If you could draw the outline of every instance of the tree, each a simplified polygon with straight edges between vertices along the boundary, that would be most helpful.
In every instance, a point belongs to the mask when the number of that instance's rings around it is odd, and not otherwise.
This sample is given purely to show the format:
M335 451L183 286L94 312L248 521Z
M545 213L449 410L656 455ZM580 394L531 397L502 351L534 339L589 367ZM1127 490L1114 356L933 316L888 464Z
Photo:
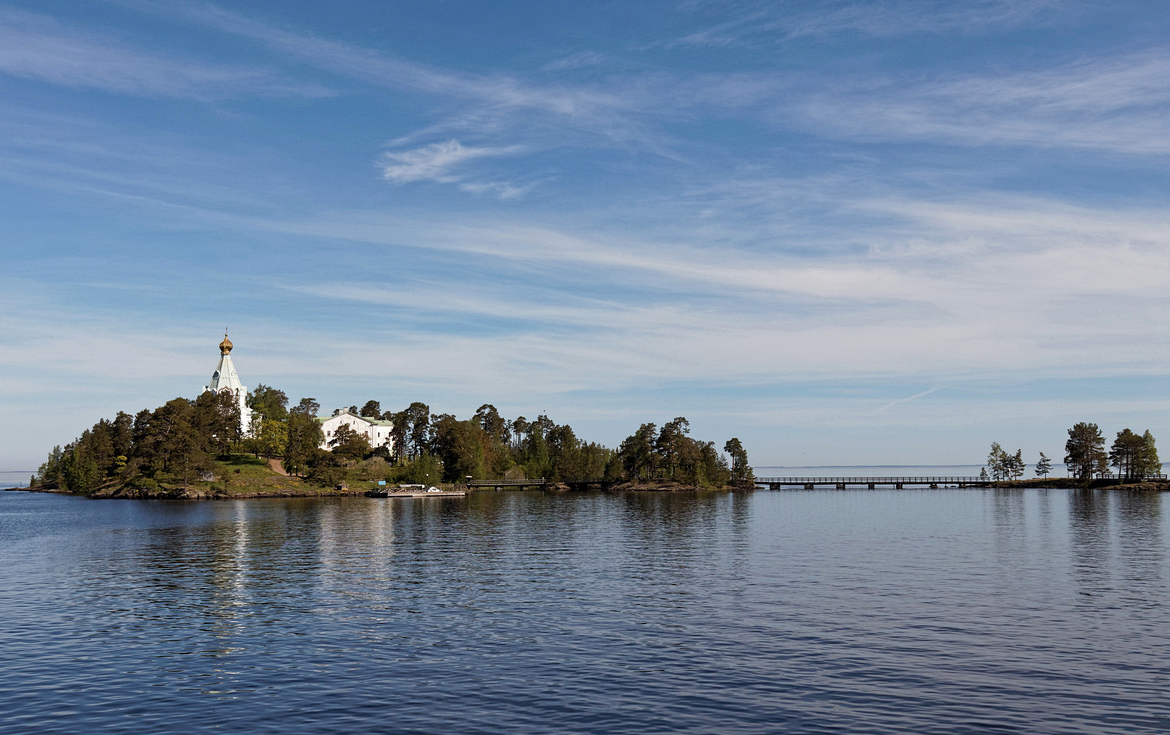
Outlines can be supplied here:
M1050 459L1042 452L1040 452L1039 459L1036 464L1035 469L1035 474L1039 477L1046 477L1051 471L1052 467Z
M64 452L60 445L56 445L50 452L45 462L39 468L36 475L36 484L49 487L60 486L63 482L63 470Z
M1010 479L1015 480L1022 478L1026 466L1022 456L1022 450L1018 449L1016 454L1008 456L1007 469Z
M1026 466L1022 456L1022 449L1011 455L1001 447L998 442L993 442L988 458L987 467L990 472L992 479L998 482L1006 480L1014 480L1019 479L1023 476Z
M378 419L381 415L380 402L373 400L368 400L360 410L359 415L362 417Z
M507 434L508 422L501 417L497 409L492 404L482 404L475 413L475 419L486 434L493 439L503 444L508 444Z
M514 448L518 449L523 445L528 433L530 425L527 419L523 416L519 416L511 423L512 427L512 440L514 444Z
M408 459L409 453L407 444L408 434L408 419L405 411L389 412L383 413L383 418L392 422L391 436L394 458L398 465Z
M223 457L229 454L232 443L239 441L241 424L239 407L234 395L228 390L216 393L204 392L195 401L191 421L201 436L206 438L217 448L219 456Z
M449 482L463 482L468 475L477 480L485 477L484 450L484 440L487 438L477 420L459 421L453 415L440 414L435 416L433 430L432 453L442 462L442 480Z
M261 425L258 438L258 449L260 454L267 459L283 455L288 444L288 424L284 421L272 419L265 419Z
M749 463L747 452L738 438L732 438L725 443L724 451L732 458L731 469L731 483L738 485L752 484L755 480L753 471Z
M371 447L367 436L354 430L347 424L341 424L334 433L329 445L333 454L346 460L355 461L361 460L370 453Z
M417 458L426 452L428 443L430 426L430 408L424 402L412 402L404 411L407 458Z
M307 412L295 410L290 413L287 423L287 441L284 458L284 465L287 472L294 474L303 474L323 439L323 432L320 425L315 417Z
M1139 467L1144 449L1144 439L1127 428L1118 433L1109 451L1108 459L1111 465L1117 468L1119 477L1125 480L1133 480L1139 477Z
M262 428L263 422L267 420L283 421L287 415L288 397L284 392L263 384L258 384L254 390L250 391L246 399L246 406L251 410L253 417L253 426Z
M685 417L678 417L673 420L664 424L654 444L654 449L661 461L661 465L668 477L674 479L684 447L686 436L689 431L689 423Z
M344 477L344 471L339 457L329 451L324 450L315 446L312 451L308 453L305 463L305 475L307 479L322 486L331 487L341 484Z
M641 425L635 433L623 441L618 450L626 476L632 479L649 479L653 474L656 468L657 460L654 450L654 444L657 434L657 426L653 423L646 423Z
M545 439L547 447L549 466L549 473L544 476L550 479L559 480L584 477L581 452L581 443L570 426L566 424L553 427L548 433Z
M1008 478L1009 470L1009 456L998 442L993 442L989 453L986 467L992 479L996 482L1000 482Z
M1143 435L1143 447L1136 464L1139 475L1142 479L1158 476L1162 474L1162 464L1159 458L1154 438L1150 432L1146 430Z
M291 412L314 418L316 418L320 409L320 404L313 398L302 398L298 404Z
M1098 426L1092 423L1080 422L1068 430L1068 438L1066 442L1064 462L1072 475L1080 481L1087 483L1095 473L1104 472L1107 467L1108 456L1104 449L1105 441Z

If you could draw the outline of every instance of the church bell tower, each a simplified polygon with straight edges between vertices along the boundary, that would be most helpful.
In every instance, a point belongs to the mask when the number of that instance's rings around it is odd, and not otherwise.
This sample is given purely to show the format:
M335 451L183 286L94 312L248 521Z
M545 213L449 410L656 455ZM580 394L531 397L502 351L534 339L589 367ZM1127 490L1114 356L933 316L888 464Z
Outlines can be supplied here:
M240 410L241 422L241 433L246 436L250 428L250 412L246 405L247 388L241 383L231 358L233 343L229 340L225 329L225 335L223 340L219 345L221 357L208 385L204 386L203 391L217 393L228 391L234 395Z

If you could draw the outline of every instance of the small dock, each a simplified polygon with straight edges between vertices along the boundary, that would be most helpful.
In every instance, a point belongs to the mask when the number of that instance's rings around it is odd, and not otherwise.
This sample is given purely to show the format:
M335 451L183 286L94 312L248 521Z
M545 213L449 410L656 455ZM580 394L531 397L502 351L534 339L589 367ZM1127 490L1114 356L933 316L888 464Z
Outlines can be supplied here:
M993 484L991 480L981 477L943 476L905 477L764 477L755 479L756 485L766 487L771 490L799 488L807 490L829 487L836 489L846 489L850 487L871 489L884 488L903 489L907 487L915 487L935 489L943 487L985 487Z
M466 491L460 490L441 490L437 488L428 488L422 485L400 485L374 488L366 493L367 497L381 498L432 497L459 497L466 496Z

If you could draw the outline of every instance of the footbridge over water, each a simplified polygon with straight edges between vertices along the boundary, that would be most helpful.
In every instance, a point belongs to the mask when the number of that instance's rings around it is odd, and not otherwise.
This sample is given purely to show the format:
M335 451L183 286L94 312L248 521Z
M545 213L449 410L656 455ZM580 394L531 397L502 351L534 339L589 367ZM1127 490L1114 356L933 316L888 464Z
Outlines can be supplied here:
M544 488L551 484L549 481L543 478L537 478L535 479L520 479L470 480L466 483L469 488L490 488L494 490L509 489L519 489L529 487L540 488Z
M799 488L807 490L811 490L821 487L832 487L836 489L845 489L849 487L864 487L870 489L885 487L900 489L908 487L924 487L933 489L943 487L985 487L991 485L992 481L984 477L944 476L906 476L904 477L763 477L755 479L757 486L764 486L772 490Z

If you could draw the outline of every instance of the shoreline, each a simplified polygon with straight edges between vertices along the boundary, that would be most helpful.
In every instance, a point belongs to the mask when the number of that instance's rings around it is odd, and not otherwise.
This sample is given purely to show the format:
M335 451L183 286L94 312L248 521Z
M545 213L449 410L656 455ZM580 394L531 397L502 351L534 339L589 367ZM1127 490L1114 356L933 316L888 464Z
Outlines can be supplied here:
M52 494L98 499L168 500L212 500L353 497L366 496L373 488L364 486L331 488L305 485L277 487L271 489L233 491L218 485L200 483L194 486L145 488L107 486L89 494L71 492L54 487L30 486L0 488L4 492L22 492ZM1170 492L1170 479L1120 484L1097 479L1086 486L1079 486L1070 478L1032 478L1025 480L1005 481L968 489L1015 490L1029 489L1114 490L1132 492ZM706 488L664 480L660 481L625 481L588 489L571 487L563 483L550 484L545 491L560 494L575 492L643 492L666 493L736 492L763 490L755 485ZM455 484L440 484L444 497L452 497L456 491L466 494L499 491L489 488L471 488Z
M21 492L55 494L94 499L165 500L191 500L196 501L215 500L294 498L311 497L366 497L373 488L363 487L330 488L313 486L286 487L269 490L234 492L215 485L210 486L164 487L146 489L129 487L104 487L90 494L74 493L54 487L34 486L3 488L5 492ZM641 481L616 483L593 492L654 492L659 493L730 492L756 490L756 486L727 486L720 488L706 488L687 485L674 481ZM443 495L435 494L440 497L453 497L456 491L463 494L499 492L489 488L471 488L456 484L439 484ZM546 492L561 494L589 491L575 490L562 482L548 485Z

